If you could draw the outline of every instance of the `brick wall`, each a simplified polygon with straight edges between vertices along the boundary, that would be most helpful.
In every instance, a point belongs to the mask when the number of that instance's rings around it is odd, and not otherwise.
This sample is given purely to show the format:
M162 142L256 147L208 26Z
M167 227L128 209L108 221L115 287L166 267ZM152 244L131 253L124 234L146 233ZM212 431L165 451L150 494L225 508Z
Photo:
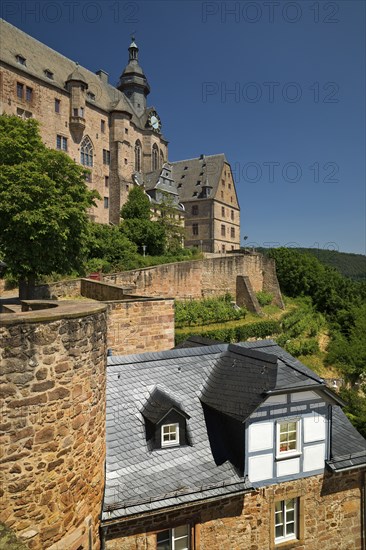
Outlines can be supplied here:
M274 501L295 497L300 497L301 509L299 521L301 525L301 539L283 544L286 550L362 550L362 522L361 497L362 475L359 471L334 475L316 476L270 486L248 494L221 499L213 502L203 502L197 506L188 506L172 511L124 521L119 525L109 525L107 533L106 550L135 550L139 548L156 548L156 532L179 525L190 524L192 528L192 550L272 550L274 546Z
M0 489L0 519L34 550L76 550L82 543L86 549L91 535L94 550L99 549L99 516L104 484L105 428L106 305L79 302L71 304L65 302L55 308L16 314L0 314L0 369L2 373L0 396L2 404L0 424L0 466L2 483Z

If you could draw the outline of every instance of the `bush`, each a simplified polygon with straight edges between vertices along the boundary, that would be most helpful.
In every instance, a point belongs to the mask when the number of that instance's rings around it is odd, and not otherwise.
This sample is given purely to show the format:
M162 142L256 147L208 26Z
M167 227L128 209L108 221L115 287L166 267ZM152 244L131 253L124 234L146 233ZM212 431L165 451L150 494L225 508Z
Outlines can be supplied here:
M260 291L256 293L257 298L259 303L261 307L268 305L272 303L273 299L273 294L270 293L265 291Z
M260 322L244 325L240 325L236 327L225 328L225 327L217 329L194 332L195 331L176 333L176 344L179 344L188 338L193 335L197 335L211 339L234 343L244 341L250 338L263 338L277 334L280 332L280 324L276 321L267 320L269 321L258 321Z
M213 298L207 298L200 300L180 301L176 301L175 306L175 317L176 327L204 325L229 321L234 320L243 319L247 312L245 308L235 309L232 305L232 298L230 294L226 294L225 296Z

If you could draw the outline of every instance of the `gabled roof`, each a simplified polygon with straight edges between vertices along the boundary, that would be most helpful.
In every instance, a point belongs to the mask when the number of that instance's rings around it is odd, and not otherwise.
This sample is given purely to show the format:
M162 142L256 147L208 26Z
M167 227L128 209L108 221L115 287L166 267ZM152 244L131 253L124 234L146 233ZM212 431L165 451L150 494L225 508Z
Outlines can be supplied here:
M224 165L227 161L224 154L219 154L207 156L201 155L201 157L197 158L172 162L172 175L178 186L179 197L182 202L198 199L202 191L202 187L208 184L212 188L211 197L214 197L217 191Z
M230 456L221 453L222 449L212 447L218 442L209 435L209 421L216 418L225 433L227 418L230 426L242 426L242 420L273 392L285 391L288 386L294 391L314 389L337 406L337 397L326 390L322 379L283 350L274 341L267 340L234 345L222 344L108 358L107 379L107 443L106 484L103 517L105 521L216 496L222 496L250 490L251 486ZM169 400L188 415L187 423L191 445L154 450L147 446L144 413L157 419L160 408L166 407ZM366 457L361 453L365 441L351 426L341 411L334 415L332 439L332 459L328 466L336 470L336 460L345 456L345 440L354 463L366 464ZM239 411L226 402L238 403L242 400L243 405ZM235 382L225 381L225 376L231 377L235 371ZM148 402L151 396L157 395L156 405Z

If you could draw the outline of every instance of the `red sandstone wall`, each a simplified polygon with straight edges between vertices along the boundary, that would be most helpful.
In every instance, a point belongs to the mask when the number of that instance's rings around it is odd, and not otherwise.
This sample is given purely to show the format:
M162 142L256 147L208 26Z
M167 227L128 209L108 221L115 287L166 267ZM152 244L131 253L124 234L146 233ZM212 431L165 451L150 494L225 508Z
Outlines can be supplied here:
M99 549L99 517L104 485L105 427L106 306L98 304L86 305L80 302L73 308L69 308L67 317L57 317L57 310L0 315L0 362L1 372L0 397L2 404L0 426L0 470L2 482L0 490L0 520L12 528L20 539L27 542L30 549L75 550L82 544L89 549L88 540L91 535L94 550Z

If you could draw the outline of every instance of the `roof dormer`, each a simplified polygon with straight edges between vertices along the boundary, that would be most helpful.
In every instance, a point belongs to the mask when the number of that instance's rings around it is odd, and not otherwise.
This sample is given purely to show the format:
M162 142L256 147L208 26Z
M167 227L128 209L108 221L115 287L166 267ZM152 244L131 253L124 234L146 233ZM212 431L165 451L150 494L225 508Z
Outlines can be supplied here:
M147 399L141 411L145 421L146 439L150 450L155 449L189 445L189 438L188 434L187 421L190 417L184 410L181 402L168 391L160 386L154 386L151 390Z

